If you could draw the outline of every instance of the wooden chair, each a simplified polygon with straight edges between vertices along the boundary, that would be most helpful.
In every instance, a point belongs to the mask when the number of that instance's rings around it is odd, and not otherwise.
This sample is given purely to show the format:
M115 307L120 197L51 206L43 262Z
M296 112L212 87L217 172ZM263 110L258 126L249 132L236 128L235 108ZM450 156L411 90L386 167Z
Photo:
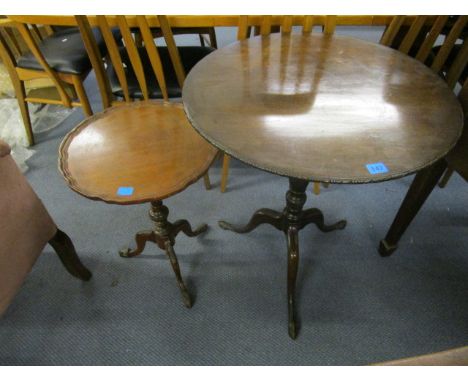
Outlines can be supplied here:
M407 33L399 42L396 47L399 51L406 54L411 53L415 58L428 66L446 80L449 87L454 89L457 83L461 82L466 72L468 57L468 44L465 39L460 45L456 44L466 31L468 16L460 16L455 20L447 16L437 16L428 29L426 23L431 16L419 16L406 28ZM379 251L382 256L387 256L395 251L399 240L419 210L446 169L457 171L464 177L468 174L467 168L468 158L466 154L467 147L466 126L465 118L465 132L455 148L446 158L419 172L416 176L388 232L385 238L380 243ZM381 43L388 46L392 46L399 35L399 31L405 22L405 16L396 16L392 21L382 37ZM468 112L467 90L467 81L465 78L463 87L459 95L459 99L464 109L465 116ZM446 35L443 44L435 49L436 41L443 30Z
M314 16L273 16L269 15L265 16L257 17L243 15L239 17L237 40L243 40L249 38L252 31L252 25L254 28L254 35L259 35L266 36L272 33L280 32L284 34L288 34L292 32L293 25L301 24L302 28L302 33L306 34L311 33L314 26ZM224 153L223 160L221 182L221 193L226 191L229 170L230 156ZM336 26L336 16L326 16L323 28L324 34L333 34ZM319 195L320 189L320 184L314 181L314 193ZM254 17L257 21L251 21ZM296 22L299 18L299 23Z
M446 62L445 67L450 68L453 62L456 58L463 44L457 42L454 46L448 57ZM454 170L449 167L445 172L444 175L439 183L439 187L443 188L445 187L454 171ZM441 33L445 36L450 32L450 27L455 23L459 16L451 16L450 20L442 31ZM463 84L468 77L468 68L467 65L460 76L458 83ZM465 25L460 35L459 41L464 41L468 35L468 25ZM439 45L432 50L436 53L440 47Z
M417 173L403 201L385 238L380 242L379 251L382 256L390 256L397 248L398 242L440 179L446 169L450 168L457 172L468 182L468 81L467 79L459 94L458 98L462 106L464 114L464 130L460 139L454 148L446 157L425 169Z
M67 29L54 33L51 27L45 26L42 33L36 24L27 24L27 16L24 20L21 16L15 16L9 19L0 19L0 56L8 71L17 97L29 144L34 145L34 139L28 106L28 102L37 103L62 105L69 108L78 106L83 108L84 114L88 116L92 115L92 109L82 83L91 70L91 65L77 29ZM42 87L26 92L25 82L34 81L40 79L50 81L50 86ZM24 45L29 51L23 50ZM14 29L20 33L14 34ZM23 40L18 42L17 37Z
M382 256L389 256L397 249L399 240L419 211L446 169L450 168L460 174L468 182L468 80L466 80L460 93L458 98L462 106L465 117L463 134L455 147L448 155L431 166L417 173L399 209L387 234L384 239L380 241L379 251Z
M95 71L102 99L104 109L116 104L132 102L136 100L145 100L161 98L166 101L172 98L181 96L181 91L186 73L200 60L214 50L208 47L177 47L167 17L159 16L160 28L167 46L163 47L157 47L147 17L143 16L136 16L137 27L131 27L126 16L116 16L115 21L124 41L124 46L118 46L112 35L112 20L106 16L95 16L105 42L108 54L106 62L107 68L104 67L103 59L91 33L90 22L83 16L76 16L77 23L81 32L83 40ZM206 190L211 188L208 172L204 177ZM134 38L141 35L142 44ZM138 28L138 33L132 33L136 28Z
M468 69L466 65L467 48L465 40L468 33L467 16L437 16L431 26L431 16L417 16L410 25L406 23L406 16L395 16L382 36L381 43L396 49L415 58L430 67L444 78L453 90L458 82L461 86L468 77ZM449 167L446 171L440 183L441 188L445 186L454 170ZM443 36L443 45L438 45L437 40Z
M160 28L166 41L167 46L156 46L154 39L154 28L149 28L149 22L146 18L138 16L131 20L136 20L137 26L133 26L130 18L119 16L112 18L105 16L96 16L96 21L102 33L110 56L106 62L107 68L100 70L103 84L99 85L101 92L105 92L104 107L121 101L130 102L134 100L161 99L177 98L181 96L181 91L186 73L199 61L214 50L212 47L190 46L176 47L172 31L166 18L161 19L164 24ZM119 47L109 33L114 22L120 30L125 46ZM162 82L161 75L165 76ZM138 41L141 37L142 41Z

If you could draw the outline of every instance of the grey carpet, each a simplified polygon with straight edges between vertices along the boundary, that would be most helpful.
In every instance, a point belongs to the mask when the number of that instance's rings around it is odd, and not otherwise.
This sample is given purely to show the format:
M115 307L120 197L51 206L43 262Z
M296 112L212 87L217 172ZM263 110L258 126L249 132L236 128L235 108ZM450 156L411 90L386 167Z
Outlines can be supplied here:
M229 180L229 191L224 195L219 192L219 163L210 172L215 188L205 192L202 180L167 201L171 219L188 218L194 226L204 221L210 225L209 232L198 238L178 237L175 247L184 277L196 302L190 311L183 306L169 262L157 247L150 243L140 258L122 259L117 254L119 248L132 242L135 231L151 227L146 206L116 206L85 199L68 189L57 170L57 148L63 136L83 118L81 110L77 110L57 129L38 136L37 153L29 162L28 179L59 226L71 236L83 261L93 272L93 279L86 284L67 275L50 247L46 247L17 297L0 322L0 365L7 365L128 365L360 365L457 347L468 344L468 205L466 201L467 184L456 174L444 190L436 189L402 240L398 251L391 258L381 258L376 250L379 241L385 234L411 181L411 177L374 185L344 186L333 185L317 197L308 191L307 207L316 206L323 210L329 223L344 217L349 223L345 230L324 234L311 225L300 233L301 251L297 301L300 330L298 340L292 341L287 334L286 278L286 246L283 234L266 225L247 235L237 235L217 228L217 221L245 222L260 207L282 208L288 180L255 169L234 161ZM94 82L92 77L87 83L95 109L100 108Z

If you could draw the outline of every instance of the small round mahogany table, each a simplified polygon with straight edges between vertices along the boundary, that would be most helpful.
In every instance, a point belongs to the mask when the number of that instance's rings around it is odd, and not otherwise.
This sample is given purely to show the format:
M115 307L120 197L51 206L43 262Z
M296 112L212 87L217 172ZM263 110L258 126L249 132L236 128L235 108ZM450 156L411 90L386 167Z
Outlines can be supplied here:
M269 224L286 234L288 249L288 292L289 334L293 339L297 335L294 307L295 284L298 267L298 231L313 222L323 232L345 228L345 221L325 226L322 212L315 208L303 210L308 182L313 181L332 183L367 183L384 181L401 177L427 167L440 159L454 146L462 131L462 110L454 94L438 76L420 62L387 47L348 37L319 35L273 35L264 37L260 36L231 44L207 56L192 69L184 83L183 98L186 113L193 127L211 143L228 154L255 167L289 178L289 189L286 195L286 206L282 212L265 209L258 210L245 227L237 227L225 222L219 222L222 228L241 233L249 232L261 224Z
M133 257L139 255L143 250L147 241L155 242L168 256L175 274L185 306L191 307L192 302L181 276L178 261L173 248L177 234L181 231L192 238L208 229L206 223L194 231L187 220L179 220L173 223L168 222L168 208L164 206L162 200L182 191L205 174L217 154L217 150L200 137L191 127L186 118L181 104L157 101L143 101L110 108L83 121L64 138L59 151L59 167L69 186L78 193L88 198L116 204L138 204L148 202L152 203L149 215L154 224L154 229L137 233L135 238L137 246L136 250L124 249L119 253L124 257Z

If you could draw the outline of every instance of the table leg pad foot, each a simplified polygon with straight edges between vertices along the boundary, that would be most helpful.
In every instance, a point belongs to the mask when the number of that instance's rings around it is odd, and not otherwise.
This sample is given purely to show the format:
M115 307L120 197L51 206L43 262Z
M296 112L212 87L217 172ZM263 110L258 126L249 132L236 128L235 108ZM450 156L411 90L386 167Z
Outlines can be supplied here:
M290 338L295 340L297 337L297 333L296 326L295 322L289 322L288 329L289 334Z
M397 244L391 245L393 244L390 244L384 239L380 241L379 250L380 255L383 257L387 257L391 255L398 247Z
M187 290L181 292L182 296L182 299L185 306L190 309L192 307L192 303L191 298Z
M130 257L129 255L131 251L131 249L127 247L120 249L119 252L120 257L124 257L125 258Z

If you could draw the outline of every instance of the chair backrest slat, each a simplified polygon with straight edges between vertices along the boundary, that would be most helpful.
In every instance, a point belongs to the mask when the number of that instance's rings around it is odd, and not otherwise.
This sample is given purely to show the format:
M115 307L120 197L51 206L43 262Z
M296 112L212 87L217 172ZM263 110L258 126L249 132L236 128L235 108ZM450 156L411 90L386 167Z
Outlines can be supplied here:
M6 35L3 34L4 28L0 28L0 58L4 64L11 77L17 78L16 69L15 71L16 64L16 60L13 51L11 42L9 43L6 38Z
M336 15L329 15L331 16L326 16L324 28L324 33L327 34L333 34L336 28Z
M292 27L293 17L291 16L284 16L281 28L282 33L291 33Z
M69 96L65 90L62 82L55 71L49 65L44 57L32 35L31 31L27 24L16 22L14 23L28 47L31 52L39 63L43 69L49 76L57 90L63 105L70 108L71 106L71 100Z
M89 58L93 68L94 68L99 90L101 94L104 109L112 105L111 96L110 85L105 72L104 64L89 22L86 16L76 16L75 18L78 26Z
M460 16L455 23L446 38L444 42L434 60L431 67L435 72L440 72L457 40L460 36L465 26L468 19L468 16Z
M273 18L270 14L265 16L257 17L255 23L259 24L254 25L255 31L254 35L261 35L265 36L270 34L279 30L284 34L291 33L293 25L298 19L302 21L302 33L307 34L312 32L315 18L311 15L298 16L294 17L290 15L284 15ZM251 25L249 25L249 16L241 15L239 17L237 39L242 40L248 38L250 33L249 32ZM323 25L323 32L326 34L333 34L335 30L337 17L335 15L325 16L325 21Z
M18 41L16 36L15 36L11 27L5 26L7 27L2 27L1 29L4 34L6 46L8 46L12 53L14 57L18 57L22 54L22 50L19 41Z
M462 46L450 68L448 71L446 79L449 87L453 88L457 82L463 72L466 68L468 61L468 43L466 39L465 39Z
M399 50L403 53L413 56L421 62L429 66L432 70L445 78L449 87L453 88L457 82L462 81L466 67L468 58L468 48L465 40L467 29L468 16L459 16L455 17L443 16L439 16L431 19L433 25L429 27L427 23L430 17L426 16L417 16L413 21L409 27L405 24L406 16L395 16L381 38L381 43ZM442 45L438 45L438 38L445 35ZM458 42L461 39L463 43Z
M155 41L156 36L149 26L158 23L167 47L170 59L181 88L185 78L185 74L178 48L177 49L170 25L166 16L119 16L75 16L97 78L100 91L103 95L103 105L105 109L117 101L111 91L109 75L111 70L106 70L91 27L92 23L98 27L103 37L107 50L106 60L112 64L113 72L119 84L125 102L131 102L134 96L132 92L137 89L130 89L131 80L127 75L134 73L134 84L138 86L144 100L148 100L152 95L150 91L151 85L148 81L155 81L160 88L163 99L168 102L169 98L164 69L158 48ZM111 26L118 28L124 44L119 44L115 38L116 33ZM155 77L149 77L151 70ZM137 37L141 43L137 45Z
M140 55L139 54L138 49L133 38L132 33L124 15L116 16L116 20L123 38L130 62L141 90L144 99L147 100L149 99L149 93L144 70Z
M414 20L408 32L400 45L399 50L403 53L408 54L425 23L427 16L417 16Z
M380 40L380 44L387 46L391 46L405 20L405 16L395 16L390 23L383 34Z
M304 15L303 26L303 33L311 33L313 28L314 17L310 15L306 15L305 17Z
M260 34L263 36L269 35L271 32L272 20L272 16L270 15L265 15L267 16L263 16L262 19L260 30Z
M97 22L106 45L107 51L109 57L122 90L123 95L125 102L131 102L125 70L124 64L122 58L120 54L119 48L114 38L106 16L97 16ZM103 81L109 83L107 76L104 71L103 76ZM99 51L97 45L94 39L94 46L93 51ZM110 99L112 97L109 93Z
M47 37L53 34L54 33L53 28L49 25L45 25L43 26L46 36Z
M168 50L176 75L180 88L182 88L185 80L185 72L175 41L169 22L167 16L158 15L158 19L162 33L166 43Z
M35 43L40 43L43 39L39 29L36 24L31 24L30 26L30 30L31 34L35 40L37 42Z
M246 15L242 15L240 16L239 17L238 28L237 39L239 40L243 40L247 38L249 33L248 32L250 31L248 23L248 16Z
M140 31L145 47L155 75L164 98L166 101L169 99L168 95L167 88L162 65L160 57L156 46L154 42L153 36L146 18L145 16L136 16Z
M442 30L446 23L449 18L448 16L438 16L435 21L429 33L420 48L415 58L420 61L424 63L430 54L433 47Z

